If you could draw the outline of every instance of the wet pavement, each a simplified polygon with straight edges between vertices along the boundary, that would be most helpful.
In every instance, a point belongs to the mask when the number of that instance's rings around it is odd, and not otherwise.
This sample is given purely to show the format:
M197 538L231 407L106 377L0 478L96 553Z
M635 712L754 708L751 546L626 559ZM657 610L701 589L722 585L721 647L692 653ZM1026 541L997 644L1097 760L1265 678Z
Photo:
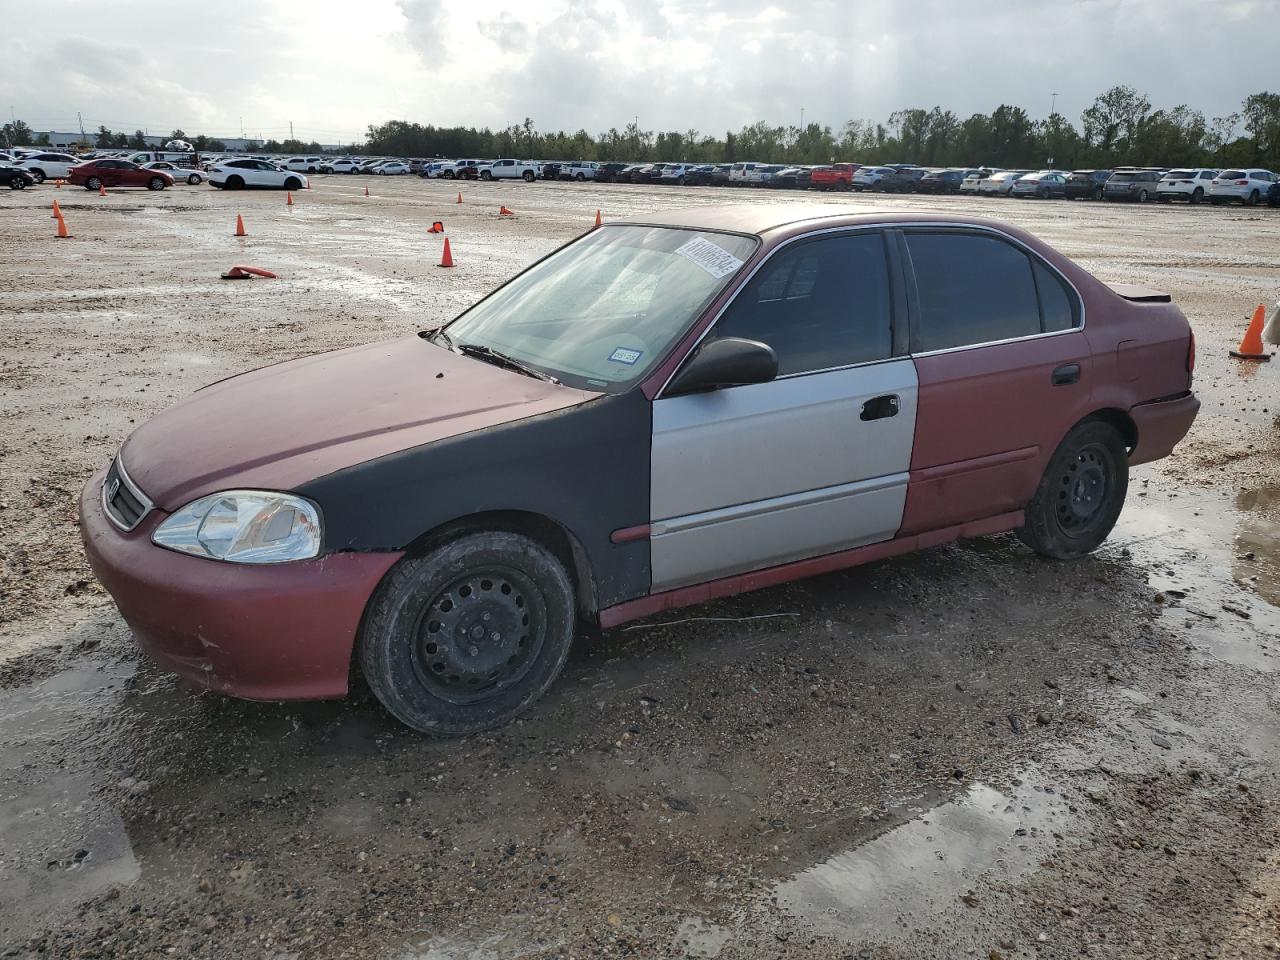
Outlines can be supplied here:
M519 724L460 742L432 742L403 731L361 690L340 704L249 704L193 693L137 657L127 631L82 567L73 520L77 487L135 421L203 382L278 358L428 325L588 223L579 214L674 205L675 192L540 186L514 199L515 223L482 209L450 210L438 185L378 184L389 195L357 208L360 181L324 177L291 215L272 210L274 195L243 195L251 239L230 240L226 195L202 193L63 205L85 244L35 283L0 268L0 292L18 308L0 374L0 573L0 955L452 958L583 957L1264 957L1280 944L1280 487L1277 371L1233 366L1223 358L1243 305L1280 277L1265 255L1280 219L1173 216L1215 232L1192 257L1159 225L1171 211L1012 202L975 212L1018 217L1105 277L1169 287L1197 326L1204 414L1173 459L1134 470L1126 512L1104 549L1077 564L1045 563L1008 536L957 544L658 617L579 645L551 696ZM419 227L444 217L474 268L437 272ZM284 283L218 284L214 273L243 260L288 269ZM155 262L148 232L182 248L184 258ZM724 191L685 191L699 203Z

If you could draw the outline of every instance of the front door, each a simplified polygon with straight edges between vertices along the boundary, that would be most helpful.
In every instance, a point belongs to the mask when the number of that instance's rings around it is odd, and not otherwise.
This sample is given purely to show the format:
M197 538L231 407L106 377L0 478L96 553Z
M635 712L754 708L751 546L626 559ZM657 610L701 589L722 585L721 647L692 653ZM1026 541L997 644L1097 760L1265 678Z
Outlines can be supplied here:
M885 236L877 230L826 235L794 242L775 253L743 287L707 337L743 337L768 343L779 356L779 377L771 382L654 400L651 497L651 565L654 592L785 563L893 538L902 519L916 414L916 374L911 359L894 353L894 301Z

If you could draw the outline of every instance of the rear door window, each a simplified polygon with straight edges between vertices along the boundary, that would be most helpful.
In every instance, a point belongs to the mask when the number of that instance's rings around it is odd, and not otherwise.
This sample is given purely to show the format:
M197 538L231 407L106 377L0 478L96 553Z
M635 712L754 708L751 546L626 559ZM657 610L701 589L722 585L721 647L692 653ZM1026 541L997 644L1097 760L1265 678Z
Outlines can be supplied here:
M747 284L716 325L714 337L742 337L767 343L778 355L780 375L806 373L885 359L892 355L892 315L888 265L882 233L867 232L798 242L775 254Z
M1041 305L1031 256L1010 242L988 235L958 232L907 232L906 241L916 282L918 309L912 332L912 350L920 353L1026 337L1042 333ZM1053 323L1064 330L1073 324L1069 297L1065 313L1061 299L1066 293L1045 280L1045 295Z

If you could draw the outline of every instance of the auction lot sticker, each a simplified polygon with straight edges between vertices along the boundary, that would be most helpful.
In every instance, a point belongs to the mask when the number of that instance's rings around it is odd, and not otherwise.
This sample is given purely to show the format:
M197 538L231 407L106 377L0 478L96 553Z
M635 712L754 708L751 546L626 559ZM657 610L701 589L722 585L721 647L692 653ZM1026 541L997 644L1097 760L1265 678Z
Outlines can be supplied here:
M696 264L717 279L727 276L742 266L743 262L714 243L704 238L698 237L687 242L678 248L675 252Z

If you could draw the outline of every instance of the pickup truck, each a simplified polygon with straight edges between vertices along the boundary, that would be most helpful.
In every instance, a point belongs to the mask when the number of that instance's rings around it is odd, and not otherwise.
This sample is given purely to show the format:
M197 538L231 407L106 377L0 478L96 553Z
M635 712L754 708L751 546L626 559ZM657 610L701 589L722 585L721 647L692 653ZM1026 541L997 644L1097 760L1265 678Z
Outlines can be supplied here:
M856 163L837 163L826 166L820 166L813 168L809 184L814 188L821 190L838 190L847 191L852 189L853 176L859 170L861 165Z
M526 182L533 182L539 175L542 166L532 161L521 161L513 159L501 159L479 167L479 175L481 180L510 179L522 179Z

